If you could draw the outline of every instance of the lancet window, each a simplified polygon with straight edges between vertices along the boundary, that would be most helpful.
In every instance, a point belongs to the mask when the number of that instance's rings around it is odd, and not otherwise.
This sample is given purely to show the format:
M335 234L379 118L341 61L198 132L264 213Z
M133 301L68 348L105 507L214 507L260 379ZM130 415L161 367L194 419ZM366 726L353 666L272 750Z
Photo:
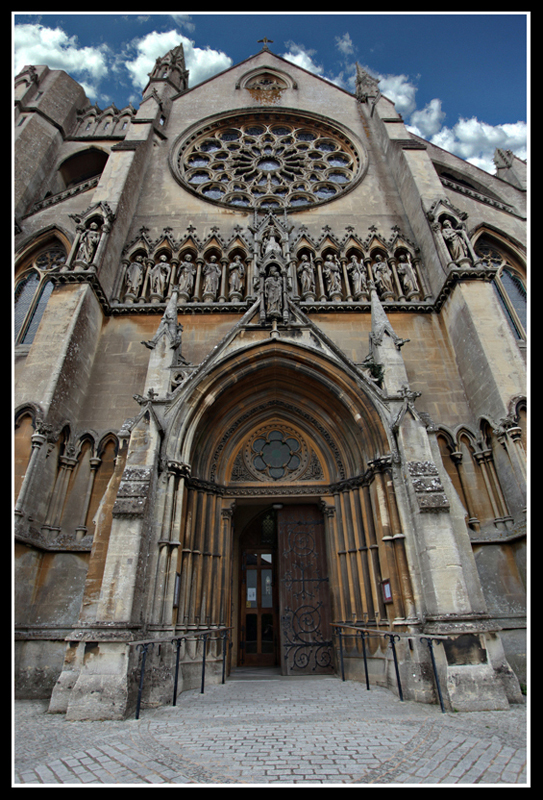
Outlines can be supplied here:
M51 269L66 261L66 252L62 245L52 245L37 251L36 255L27 262L20 271L15 287L14 330L15 344L21 344L30 345L33 341L53 288L53 284L49 279L49 273Z

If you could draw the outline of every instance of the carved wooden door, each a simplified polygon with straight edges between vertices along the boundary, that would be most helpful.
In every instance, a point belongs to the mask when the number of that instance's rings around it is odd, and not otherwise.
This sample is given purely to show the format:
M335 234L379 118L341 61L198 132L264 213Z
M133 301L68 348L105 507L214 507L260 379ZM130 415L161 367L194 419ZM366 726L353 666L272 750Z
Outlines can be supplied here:
M334 671L333 648L332 644L330 595L326 556L323 517L316 505L287 505L278 511L278 551L280 610L280 658L283 675L326 674Z

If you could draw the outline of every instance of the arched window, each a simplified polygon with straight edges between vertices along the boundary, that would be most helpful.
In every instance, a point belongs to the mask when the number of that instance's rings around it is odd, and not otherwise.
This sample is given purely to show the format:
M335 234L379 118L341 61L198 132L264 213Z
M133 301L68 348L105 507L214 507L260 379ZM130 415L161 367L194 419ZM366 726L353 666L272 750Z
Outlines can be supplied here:
M44 311L53 288L53 284L49 278L49 274L52 268L65 262L67 253L59 243L40 250L26 263L20 271L15 287L14 328L14 336L15 344L23 344L30 345L33 341Z
M475 252L480 258L498 268L498 272L494 281L494 286L512 329L518 339L522 341L526 340L527 322L527 300L526 283L523 269L514 257L497 243L483 237L475 244Z

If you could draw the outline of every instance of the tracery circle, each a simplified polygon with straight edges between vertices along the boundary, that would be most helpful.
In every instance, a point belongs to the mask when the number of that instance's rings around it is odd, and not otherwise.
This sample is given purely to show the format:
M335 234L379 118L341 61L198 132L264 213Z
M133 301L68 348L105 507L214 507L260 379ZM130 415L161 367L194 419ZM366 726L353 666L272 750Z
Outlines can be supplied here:
M243 450L245 464L251 474L259 480L295 480L307 466L309 455L308 447L298 432L289 427L270 424L255 432L246 443Z
M363 148L333 123L307 118L300 114L274 114L253 112L219 120L176 140L170 158L170 166L177 180L186 188L206 201L237 208L269 210L301 210L341 197L355 185L364 173L367 161Z

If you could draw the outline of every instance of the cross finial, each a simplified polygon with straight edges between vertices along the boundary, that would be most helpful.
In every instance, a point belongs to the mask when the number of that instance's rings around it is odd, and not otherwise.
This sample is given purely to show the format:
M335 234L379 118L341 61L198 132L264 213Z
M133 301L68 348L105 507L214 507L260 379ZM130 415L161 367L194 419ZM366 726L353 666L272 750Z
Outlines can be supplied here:
M258 40L258 43L263 43L264 46L263 49L269 49L267 45L269 44L267 43L273 43L273 40L270 40L266 37L262 38L264 39Z

